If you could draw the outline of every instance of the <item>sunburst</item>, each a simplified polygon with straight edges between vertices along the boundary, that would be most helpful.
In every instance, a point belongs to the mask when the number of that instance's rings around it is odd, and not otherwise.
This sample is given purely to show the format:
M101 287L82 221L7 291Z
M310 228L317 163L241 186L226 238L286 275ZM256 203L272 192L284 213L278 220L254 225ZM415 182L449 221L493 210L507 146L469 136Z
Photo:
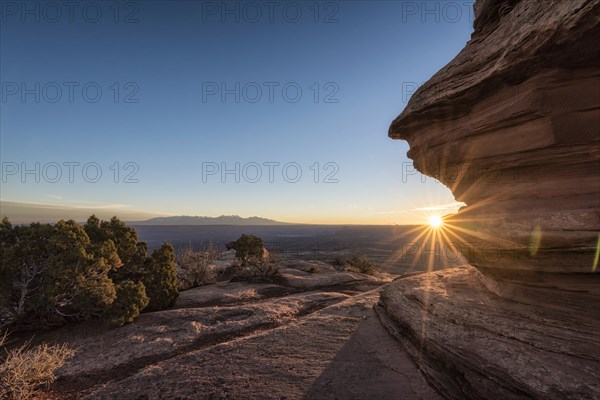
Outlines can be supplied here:
M443 220L441 216L437 215L430 215L428 218L428 223L431 228L436 229L441 228L443 225Z

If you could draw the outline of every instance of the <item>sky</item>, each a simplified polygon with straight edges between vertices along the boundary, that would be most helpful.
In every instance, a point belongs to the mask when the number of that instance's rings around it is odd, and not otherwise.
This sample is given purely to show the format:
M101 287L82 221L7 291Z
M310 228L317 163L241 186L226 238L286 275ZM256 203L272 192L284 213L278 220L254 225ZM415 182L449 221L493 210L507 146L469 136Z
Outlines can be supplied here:
M37 1L17 2L1 0L0 31L0 130L1 192L3 215L32 204L31 219L43 218L37 213L41 205L48 209L99 210L132 219L156 215L259 216L287 222L341 224L422 224L427 214L454 212L458 206L449 190L436 180L413 173L412 162L406 156L408 143L386 137L389 124L403 110L413 91L459 53L471 36L473 18L471 1L219 1L47 2Z

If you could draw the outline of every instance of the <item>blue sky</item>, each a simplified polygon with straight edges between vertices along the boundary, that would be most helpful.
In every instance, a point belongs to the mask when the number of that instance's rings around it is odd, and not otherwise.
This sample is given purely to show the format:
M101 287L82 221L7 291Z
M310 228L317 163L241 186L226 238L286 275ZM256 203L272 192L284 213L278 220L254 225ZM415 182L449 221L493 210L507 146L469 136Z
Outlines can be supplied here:
M71 10L58 1L58 8L47 7L44 2L13 2L2 1L0 34L0 78L2 85L0 117L1 199L5 201L109 209L118 215L131 210L164 215L256 215L285 221L315 223L421 223L427 207L451 204L455 201L447 188L432 179L402 175L410 166L407 143L387 138L388 125L404 109L410 89L424 82L462 50L473 29L469 2L327 1L272 2L272 9L263 2L197 2L193 1L79 2ZM238 164L238 180L234 172L221 176L222 166L233 171ZM36 171L22 176L23 168ZM226 3L230 13L221 14Z

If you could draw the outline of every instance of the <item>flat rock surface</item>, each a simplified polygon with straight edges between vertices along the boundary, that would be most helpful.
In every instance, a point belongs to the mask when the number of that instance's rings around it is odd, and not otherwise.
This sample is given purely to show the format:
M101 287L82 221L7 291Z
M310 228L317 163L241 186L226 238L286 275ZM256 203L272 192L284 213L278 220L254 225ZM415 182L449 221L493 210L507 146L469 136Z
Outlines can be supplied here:
M174 309L144 314L134 323L81 340L70 340L70 345L78 349L76 356L64 367L59 371L58 376L63 379L76 380L86 377L92 380L111 379L116 371L129 372L147 363L166 358L231 337L236 337L261 328L276 326L285 323L295 317L343 300L349 296L339 293L303 293L255 303L223 307L192 308Z
M77 349L77 354L58 371L58 380L43 399L265 399L439 399L438 395L427 383L401 344L392 337L377 317L373 309L379 298L381 286L392 279L384 274L376 277L344 271L322 265L317 273L305 272L315 264L287 265L282 273L281 284L223 283L183 291L174 308L158 312L144 313L134 323L115 329L102 328L90 323L66 327L37 336L36 342L66 343Z
M318 273L309 273L293 268L282 268L281 271L285 287L295 288L299 290L314 290L334 286L340 287L345 285L349 291L353 289L360 291L365 291L380 286L385 283L389 282L393 279L388 276L375 277L354 272L345 271L325 270Z
M131 376L101 385L88 394L87 399L162 399L166 398L189 399L205 398L210 399L436 399L440 398L427 384L403 349L381 325L371 308L380 296L377 290L344 301L281 327L191 352L145 367Z
M190 308L217 305L238 304L245 301L255 301L264 298L271 297L270 295L274 293L286 293L287 289L281 285L271 284L256 284L241 282L220 282L213 285L209 285L191 289L181 292L177 300L174 308Z

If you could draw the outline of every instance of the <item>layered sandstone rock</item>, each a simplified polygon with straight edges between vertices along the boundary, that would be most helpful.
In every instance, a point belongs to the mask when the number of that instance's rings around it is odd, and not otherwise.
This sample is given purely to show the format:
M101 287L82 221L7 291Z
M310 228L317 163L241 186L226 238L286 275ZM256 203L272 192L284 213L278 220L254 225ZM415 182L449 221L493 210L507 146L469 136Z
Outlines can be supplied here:
M508 297L500 297L486 288L484 276L473 266L464 266L400 279L383 291L378 309L383 324L403 343L431 385L449 399L597 399L600 392L598 377L600 369L600 339L598 335L598 321L583 310L547 307L543 301L536 305L519 303Z
M419 343L426 359L435 359L449 375L455 387L450 397L486 398L494 389L506 391L506 398L536 396L541 398L598 397L598 386L590 384L599 372L600 351L588 348L590 338L596 337L600 328L600 276L597 268L600 225L600 40L600 0L545 1L521 0L477 0L474 34L460 54L417 91L402 114L391 124L389 136L410 142L409 155L418 170L439 180L451 189L457 200L468 204L447 221L445 232L475 268L461 285L485 306L472 307L468 300L451 297L449 287L457 282L453 271L439 274L440 284L430 274L399 281L390 286L382 297L382 310L404 330L413 345ZM469 342L462 357L456 355L456 339L445 346L420 328L424 317L442 331L447 327L485 332L486 340ZM535 339L524 341L493 329L498 318L509 327L513 315L515 323L529 320L531 331L544 333ZM468 373L475 366L493 366L492 372L477 374ZM524 367L523 357L536 364L543 357L543 368ZM429 307L431 299L451 302L447 306ZM416 319L407 309L418 306L423 316ZM545 327L549 323L555 328L550 335ZM553 379L543 379L544 370ZM560 363L570 357L568 367Z
M592 272L600 225L600 45L600 2L587 0L541 2L523 0L518 2L490 1L486 3L516 3L512 8L490 7L504 10L505 14L474 32L472 39L458 56L420 88L401 115L393 122L389 133L391 137L408 140L411 148L408 154L420 171L438 179L450 188L457 199L468 204L455 219L455 224L469 232L461 231L461 238L474 245L473 254L465 253L471 262L492 268L548 272ZM514 251L495 252L496 248Z

